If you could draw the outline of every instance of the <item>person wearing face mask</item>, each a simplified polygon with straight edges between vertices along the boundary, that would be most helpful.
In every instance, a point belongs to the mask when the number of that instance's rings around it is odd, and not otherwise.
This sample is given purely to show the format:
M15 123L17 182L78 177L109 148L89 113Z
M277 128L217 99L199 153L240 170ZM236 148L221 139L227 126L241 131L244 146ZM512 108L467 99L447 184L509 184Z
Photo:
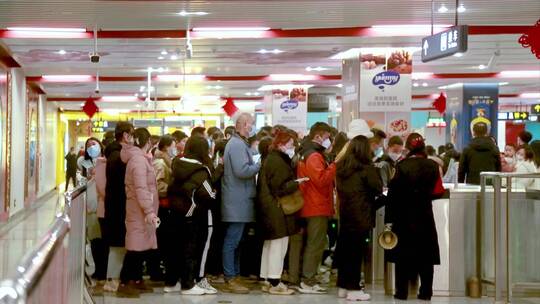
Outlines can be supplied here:
M377 128L373 128L372 127L371 132L375 135L369 139L370 143L370 146L374 155L374 162L378 162L376 161L381 158L384 154L384 148L383 150L384 140L385 140L387 136L385 132Z
M172 179L171 174L172 159L177 155L176 144L173 137L169 135L165 135L159 138L157 149L154 153L153 165L156 176L159 199L159 209L158 216L161 220L161 224L157 232L158 249L155 253L154 261L157 261L155 266L149 269L152 281L161 281L163 274L160 269L159 262L163 260L169 244L169 242L173 237L170 227L170 215L169 202L167 196L168 187Z
M514 144L508 143L507 143L505 147L505 151L504 152L501 156L501 160L502 172L514 172L516 168L516 148Z
M84 156L79 157L77 162L78 166L82 173L85 178L89 179L93 177L93 173L97 159L101 156L102 146L101 142L95 137L91 137L86 140L85 146L85 151Z
M329 125L323 122L317 122L310 129L308 139L304 142L299 151L300 158L297 167L297 178L310 178L308 181L299 186L304 198L304 205L300 212L300 216L305 219L306 225L306 246L304 250L302 282L300 284L300 293L318 294L327 293L326 289L320 287L317 283L316 275L320 266L325 248L328 225L328 218L334 215L334 183L336 168L335 163L328 164L325 157L324 153L331 145L330 137L332 129Z
M222 181L222 220L226 226L223 249L223 266L226 283L224 287L225 291L233 293L249 293L249 289L242 284L239 280L240 270L240 262L238 254L238 248L243 235L246 224L255 221L254 200L256 196L256 187L255 178L260 168L260 162L253 161L250 147L248 143L248 139L253 133L253 127L254 119L249 113L243 113L238 116L236 123L236 132L229 140L226 146L223 158L224 168L224 175Z
M285 215L278 203L278 198L290 195L297 191L300 183L306 180L296 180L296 175L292 167L291 160L295 153L294 140L291 133L279 131L275 136L270 147L270 153L266 156L259 175L257 187L257 201L256 205L257 221L264 241L260 269L260 277L266 280L267 284L263 286L263 291L279 295L292 295L294 291L281 282L285 256L288 248L289 237L299 232L299 228L296 223L295 215Z
M394 175L396 166L399 161L403 158L402 156L404 145L403 140L398 136L392 136L388 142L387 151L380 159L376 166L380 168L381 177L383 182L384 187L386 187Z
M536 173L536 167L534 163L534 154L532 148L528 145L524 145L517 150L516 155L516 160L517 160L515 173L521 173L525 174L530 173ZM534 184L534 178L515 178L514 180L513 187L522 188L531 188Z
M180 158L183 157L183 156L185 145L188 139L188 136L183 132L179 130L178 130L174 132L170 135L175 139L176 145L176 150L177 154L175 156Z
M110 291L116 291L116 296L124 298L135 298L139 297L139 292L136 287L125 284L118 283L117 280L119 279L125 254L125 242L126 228L125 224L126 208L125 175L126 165L122 160L120 156L122 148L133 145L133 134L134 130L133 125L127 122L120 122L116 125L115 132L115 141L108 145L105 150L105 155L107 159L106 165L105 206L105 215L103 223L102 232L104 238L110 250L109 252L107 273L108 281L103 289Z
M159 225L158 211L159 201L156 178L149 153L151 148L150 134L146 128L138 128L133 133L134 145L125 145L120 152L121 159L126 165L125 182L126 204L126 217L125 221L126 231L125 243L126 253L120 278L122 284L128 284L143 292L152 292L153 290L145 285L142 277L144 260L149 261L150 251L157 249L157 243L156 230Z

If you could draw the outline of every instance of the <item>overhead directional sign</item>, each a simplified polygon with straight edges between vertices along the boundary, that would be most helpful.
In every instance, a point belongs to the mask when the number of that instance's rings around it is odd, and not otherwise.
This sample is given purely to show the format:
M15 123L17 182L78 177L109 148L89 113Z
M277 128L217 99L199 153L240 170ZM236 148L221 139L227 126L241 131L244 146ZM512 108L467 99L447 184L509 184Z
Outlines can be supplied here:
M422 41L422 49L421 58L422 62L426 62L450 56L456 53L463 53L467 51L468 31L468 26L455 26L437 34L423 38Z
M498 115L498 119L501 120L529 120L529 112L499 112Z
M536 105L532 105L531 108L531 114L540 114L540 104L534 104Z

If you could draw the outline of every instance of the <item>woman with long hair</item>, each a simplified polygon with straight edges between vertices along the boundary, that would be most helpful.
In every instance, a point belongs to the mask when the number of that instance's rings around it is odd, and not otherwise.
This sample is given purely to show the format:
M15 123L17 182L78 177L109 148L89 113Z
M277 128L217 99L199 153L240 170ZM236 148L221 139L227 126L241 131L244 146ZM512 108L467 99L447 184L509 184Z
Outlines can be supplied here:
M264 156L263 164L259 174L256 207L261 236L264 240L261 260L260 277L268 281L263 287L263 291L278 295L292 295L295 291L290 289L280 280L283 272L284 262L288 247L289 237L299 232L294 213L290 215L285 214L279 204L278 199L290 195L298 191L299 182L291 164L291 160L295 153L294 144L294 138L290 132L279 131L274 138L268 150L268 154ZM267 151L261 151L264 155Z
M156 177L152 163L150 133L146 128L138 128L133 132L134 145L123 145L120 155L123 162L127 164L125 176L126 204L126 214L125 223L126 227L125 246L127 251L125 256L121 274L121 284L127 284L142 292L149 292L153 290L145 285L142 278L144 261L148 259L153 249L157 249L157 243L156 230L159 225L158 211L159 205Z
M205 266L211 238L208 227L213 221L210 210L212 205L216 203L216 192L212 182L212 162L210 158L208 141L203 137L195 135L189 138L186 144L183 158L174 158L172 169L173 180L168 191L173 220L178 223L175 228L182 240L170 240L176 243L173 255L169 257L169 267L166 277L167 292L175 291L179 289L177 282L181 276L182 295L195 295L214 294L218 291L209 284L205 276Z
M340 258L337 259L339 296L351 301L361 301L370 299L370 295L362 291L360 286L361 274L361 265L367 244L365 240L369 238L369 232L375 225L375 213L378 207L376 198L382 194L383 188L383 183L378 170L372 163L373 155L370 146L369 139L365 136L360 135L353 138L348 145L345 154L337 161L336 182L337 192L340 203L339 233L337 245Z
M94 171L98 158L102 156L102 152L104 148L102 144L96 137L91 137L86 140L85 144L84 155L78 158L77 163L78 167L81 172L82 176L88 179L94 176Z
M409 152L406 158L397 164L395 175L389 185L388 201L386 209L386 221L398 238L397 246L389 252L388 261L395 263L395 281L396 291L394 298L402 300L406 300L408 296L408 282L420 276L421 284L417 299L430 300L432 296L432 290L434 265L440 265L440 258L437 233L432 208L432 200L441 197L444 191L438 165L427 157L425 142L421 135L417 133L411 133L406 140L406 148Z

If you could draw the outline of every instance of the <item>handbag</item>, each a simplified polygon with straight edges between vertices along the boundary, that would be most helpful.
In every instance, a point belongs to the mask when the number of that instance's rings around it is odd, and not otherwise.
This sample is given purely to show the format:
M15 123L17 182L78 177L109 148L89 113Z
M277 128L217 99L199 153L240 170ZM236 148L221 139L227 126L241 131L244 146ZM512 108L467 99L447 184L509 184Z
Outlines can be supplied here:
M285 215L290 215L295 213L301 209L302 209L304 205L304 201L302 191L298 190L293 193L279 198L278 199L278 203L279 205L282 209Z

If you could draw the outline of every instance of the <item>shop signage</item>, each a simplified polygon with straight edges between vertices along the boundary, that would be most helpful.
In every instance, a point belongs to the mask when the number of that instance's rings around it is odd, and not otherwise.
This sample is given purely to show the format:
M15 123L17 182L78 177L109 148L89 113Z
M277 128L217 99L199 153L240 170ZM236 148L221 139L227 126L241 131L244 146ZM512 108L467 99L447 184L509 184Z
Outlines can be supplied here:
M532 105L531 108L531 114L540 114L540 104L534 104L536 105Z
M463 53L467 51L468 34L468 30L467 26L456 26L434 35L426 37L422 39L422 49L421 58L422 62L426 62L450 56L457 53Z
M272 125L284 125L291 129L304 132L307 127L307 114L308 100L307 88L299 86L293 88L289 91L276 91L272 93Z
M498 115L498 119L501 120L529 120L529 112L499 112Z

